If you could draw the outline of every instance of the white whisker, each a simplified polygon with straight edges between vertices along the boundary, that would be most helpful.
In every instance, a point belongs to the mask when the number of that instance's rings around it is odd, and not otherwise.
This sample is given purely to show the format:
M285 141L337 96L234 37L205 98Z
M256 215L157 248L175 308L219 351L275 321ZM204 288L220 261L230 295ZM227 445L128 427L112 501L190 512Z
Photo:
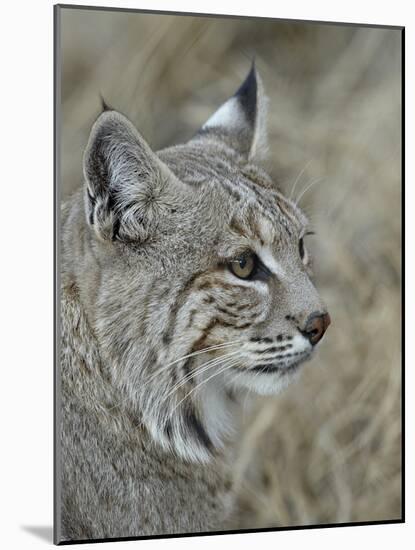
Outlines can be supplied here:
M311 182L300 194L294 203L298 206L299 202L308 190L318 183L320 183L326 179L325 177L321 177L313 180Z
M230 358L240 353L238 349L236 352L232 352L218 358L214 358L204 363L199 367L195 369L195 371L190 373L183 378L176 384L171 388L167 395L163 397L162 403L164 402L174 393L181 387L186 384L189 380L193 378L195 374L201 374L206 371L214 367L219 365Z
M308 167L312 161L312 159L310 159L303 168L298 175L293 185L290 193L289 200L292 200L293 195L295 191L296 186L305 171Z
M211 376L201 382L194 388L187 393L175 406L170 413L171 417L175 411L180 405L181 403L202 386L211 380L211 379L228 370L239 363L240 359L238 358L236 359L235 359L229 364L220 369Z
M167 370L172 366L180 362L193 357L212 351L219 350L225 348L234 346L241 343L241 341L233 341L208 347L201 350L196 351L181 357L161 367L151 374L151 376L144 381L142 387L144 387L160 374Z

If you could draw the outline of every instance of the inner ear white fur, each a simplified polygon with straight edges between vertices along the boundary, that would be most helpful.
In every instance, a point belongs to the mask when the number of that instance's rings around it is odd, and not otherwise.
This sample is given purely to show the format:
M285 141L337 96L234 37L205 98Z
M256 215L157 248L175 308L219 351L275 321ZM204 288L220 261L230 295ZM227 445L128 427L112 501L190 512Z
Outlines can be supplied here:
M262 81L253 65L249 74L236 93L224 103L220 107L206 122L202 127L202 131L210 131L214 134L215 130L225 133L219 137L224 141L231 138L231 145L250 160L260 160L266 157L268 151L267 128L267 112L268 100L264 92Z
M241 129L248 124L246 117L236 97L232 97L224 103L207 121L201 129L205 129L213 127L222 127L231 130L236 130Z

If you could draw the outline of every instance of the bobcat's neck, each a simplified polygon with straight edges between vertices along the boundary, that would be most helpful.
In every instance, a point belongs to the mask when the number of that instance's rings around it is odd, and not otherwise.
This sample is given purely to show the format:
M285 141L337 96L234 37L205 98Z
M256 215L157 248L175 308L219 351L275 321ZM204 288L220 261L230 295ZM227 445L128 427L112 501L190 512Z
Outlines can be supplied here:
M178 366L177 358L188 353L187 347L176 351L173 358L157 331L144 333L133 326L128 327L129 333L116 334L117 327L101 318L95 306L102 281L102 273L96 245L86 224L81 193L77 193L63 208L62 217L62 311L65 350L63 355L68 378L77 380L78 390L94 398L100 407L120 409L120 404L128 417L145 426L152 438L166 452L178 455L187 460L207 462L225 452L234 438L241 412L240 402L241 396L232 395L227 391L223 375L213 376L215 370L207 369L203 375L203 364L210 356L200 355L194 366L195 377L191 384L181 384L182 380L173 378L170 363ZM146 287L143 283L143 303L148 300ZM123 303L128 304L128 297L126 293ZM143 315L138 311L134 314L139 318ZM113 298L108 294L105 302ZM111 253L111 244L106 252ZM97 406L91 401L91 406Z

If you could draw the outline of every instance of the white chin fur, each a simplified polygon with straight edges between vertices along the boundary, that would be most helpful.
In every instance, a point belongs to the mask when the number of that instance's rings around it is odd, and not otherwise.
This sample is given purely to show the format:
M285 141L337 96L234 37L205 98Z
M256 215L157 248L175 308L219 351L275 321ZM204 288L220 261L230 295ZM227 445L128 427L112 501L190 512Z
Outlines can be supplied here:
M288 387L291 382L296 381L299 377L303 367L300 364L298 368L281 376L279 373L267 373L249 372L236 374L231 381L232 386L236 389L247 389L260 395L276 395Z

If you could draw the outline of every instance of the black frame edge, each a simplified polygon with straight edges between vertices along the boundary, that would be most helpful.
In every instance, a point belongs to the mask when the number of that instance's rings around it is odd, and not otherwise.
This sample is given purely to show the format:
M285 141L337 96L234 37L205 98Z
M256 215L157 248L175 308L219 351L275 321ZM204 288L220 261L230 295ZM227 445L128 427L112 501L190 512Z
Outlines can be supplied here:
M56 545L60 544L60 504L61 486L60 463L60 436L59 432L60 420L60 375L58 364L60 337L60 267L59 263L60 257L59 253L60 187L60 124L61 84L60 31L60 13L62 8L58 5L53 5L53 12L53 141L53 263L54 267L53 286L53 309L54 331L53 362L53 466L54 473L53 480L53 543Z
M356 26L368 28L378 28L402 30L405 26L381 24L373 24L353 22L345 22L299 19L282 18L262 16L253 16L229 14L218 14L202 12L185 12L165 10L157 10L134 8L96 6L72 4L55 4L63 9L75 9L95 11L122 12L161 15L172 15L194 17L224 18L239 19L263 20L296 23L305 23L327 25L350 26Z

